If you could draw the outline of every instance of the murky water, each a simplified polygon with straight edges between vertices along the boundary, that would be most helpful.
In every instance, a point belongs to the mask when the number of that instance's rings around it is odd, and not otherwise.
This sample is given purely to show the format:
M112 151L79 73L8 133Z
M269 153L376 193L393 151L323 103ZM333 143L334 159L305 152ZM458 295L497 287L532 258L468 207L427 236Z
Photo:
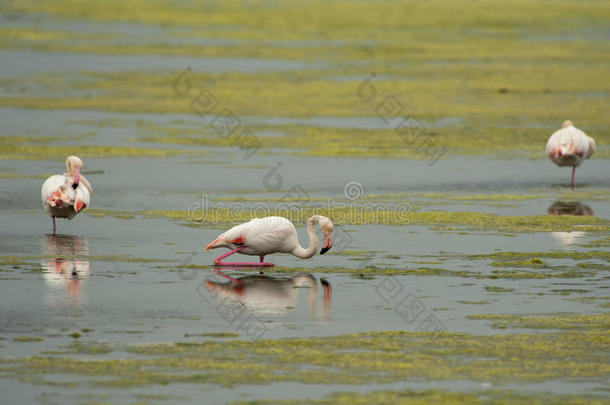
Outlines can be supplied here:
M58 235L51 235L51 219L43 212L39 198L43 176L64 171L62 158L0 159L0 390L3 403L80 403L89 401L171 403L218 403L241 400L317 398L338 391L370 392L379 389L437 389L465 392L490 388L491 384L474 378L416 379L380 384L307 383L271 380L266 384L240 384L148 383L131 387L96 386L76 372L59 372L48 378L19 375L4 365L39 357L112 360L141 358L128 348L143 344L212 341L325 337L373 331L456 332L480 336L551 333L562 328L502 327L473 315L513 315L602 314L608 293L608 258L607 233L590 231L523 232L464 225L452 227L416 223L351 225L335 223L343 241L327 254L303 261L285 254L268 257L277 267L266 269L228 268L220 272L211 265L220 251L204 251L204 247L228 226L209 220L196 224L143 212L148 210L185 211L215 204L225 207L237 201L245 211L260 203L301 196L324 204L339 203L360 206L370 200L390 207L402 202L415 211L473 212L506 216L577 214L610 220L610 160L601 158L588 161L577 171L577 201L565 201L570 174L544 159L503 159L487 156L448 156L432 165L425 160L313 157L298 156L299 150L262 150L245 160L238 147L213 148L145 141L146 123L166 127L193 129L202 124L196 114L111 113L93 110L32 109L5 107L0 108L1 135L31 138L54 137L44 145L74 148L92 146L151 148L179 153L162 157L87 157L84 172L94 187L92 206L71 221L58 220ZM207 73L317 70L328 65L317 62L263 58L206 58L147 55L113 55L0 49L0 78L14 78L39 73L64 73L151 70L174 72L188 67ZM603 375L595 374L589 378L494 382L494 387L530 392L594 394L607 389ZM244 124L342 128L385 129L378 117L312 117L308 118L241 116ZM117 31L127 36L129 43L145 43L162 28L133 24L97 24L85 25L90 32L105 34ZM61 353L74 342L95 343L108 348L100 353ZM498 253L539 255L542 261L505 265ZM279 41L277 46L338 46L346 41L295 41ZM49 19L40 28L77 31L84 27L76 20L67 25ZM430 129L462 124L459 116L421 122ZM251 319L258 326L253 329L227 316L227 308L236 303L241 319ZM2 17L0 23L6 27L22 27L37 21ZM416 316L399 311L406 299L419 306ZM352 181L362 186L359 195L353 200L344 189ZM212 46L232 46L241 41L215 40ZM505 194L507 199L480 198L480 194ZM299 225L300 243L306 244L306 231ZM596 252L583 260L576 254ZM41 87L38 95L49 96L48 91ZM67 89L68 93L81 95L78 89Z

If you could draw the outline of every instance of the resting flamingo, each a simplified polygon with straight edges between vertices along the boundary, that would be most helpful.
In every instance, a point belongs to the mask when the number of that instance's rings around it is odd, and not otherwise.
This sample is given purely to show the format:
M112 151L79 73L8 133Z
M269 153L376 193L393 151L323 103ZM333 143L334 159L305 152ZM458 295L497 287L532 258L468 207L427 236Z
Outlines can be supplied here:
M546 146L546 152L550 159L558 166L572 166L571 188L574 188L575 169L581 164L584 159L588 159L595 151L595 140L573 125L572 121L567 120L563 124L562 128L554 132L549 139Z
M52 217L53 231L54 236L56 232L56 227L55 218L64 218L71 219L78 213L89 205L92 193L92 189L90 184L85 177L80 174L83 164L82 160L76 156L69 156L66 160L66 164L67 172L62 175L53 175L46 179L42 186L41 195L43 206L47 213Z
M332 237L333 225L330 219L320 215L313 215L307 222L307 231L309 238L309 245L307 249L300 246L296 230L293 224L286 218L274 216L261 218L255 218L248 222L234 227L222 234L216 239L206 246L206 250L222 247L226 247L232 250L214 259L214 264L220 266L253 266L264 267L273 266L273 263L264 262L264 256L274 253L289 253L304 259L312 257L317 251L319 241L315 231L315 227L317 223L324 236L324 242L320 254L327 252L332 246ZM227 263L221 261L223 259L237 252L241 254L259 256L260 262L247 262Z

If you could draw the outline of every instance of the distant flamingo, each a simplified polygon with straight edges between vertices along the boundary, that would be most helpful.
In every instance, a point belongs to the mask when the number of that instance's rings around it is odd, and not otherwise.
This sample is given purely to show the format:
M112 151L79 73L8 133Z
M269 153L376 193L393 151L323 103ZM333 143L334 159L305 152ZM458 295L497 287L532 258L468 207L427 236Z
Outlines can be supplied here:
M226 247L232 250L215 259L214 264L220 266L257 266L262 267L273 266L273 263L264 262L264 256L274 253L290 253L297 257L306 259L314 255L318 246L318 238L315 231L315 224L318 224L320 229L324 236L324 242L320 254L327 252L332 246L332 237L333 225L330 219L320 215L314 215L307 221L307 231L309 238L309 248L300 247L296 230L293 224L288 219L276 216L260 218L255 218L248 222L234 227L222 234L204 248L208 250L213 248ZM255 255L260 257L260 263L252 262L223 263L221 260L237 252L248 255Z
M66 164L67 172L62 175L54 175L46 179L42 186L41 195L43 206L47 213L52 217L53 229L53 236L56 232L55 217L71 219L79 212L89 205L92 193L92 189L90 184L85 177L80 174L83 164L82 160L76 156L69 156L66 160Z
M555 131L548 140L546 147L546 152L550 159L558 166L572 166L571 188L574 188L575 169L581 164L584 159L588 159L595 151L595 140L587 135L581 130L575 127L571 121L568 120L563 123L562 129Z

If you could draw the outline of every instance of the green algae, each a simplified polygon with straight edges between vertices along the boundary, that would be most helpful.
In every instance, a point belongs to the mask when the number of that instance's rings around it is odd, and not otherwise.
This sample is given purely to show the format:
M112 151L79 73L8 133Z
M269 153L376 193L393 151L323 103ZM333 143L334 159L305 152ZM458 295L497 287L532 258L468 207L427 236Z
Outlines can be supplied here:
M457 303L467 305L486 305L492 303L489 301L484 301L486 300L478 301L471 301L463 300L459 300L455 302Z
M89 145L67 146L45 146L25 145L17 143L11 141L0 144L0 159L41 160L63 158L71 153L76 154L84 158L119 157L134 157L163 158L173 156L180 153L189 153L191 152L165 149L139 148L124 146L101 146Z
M580 244L580 246L587 248L598 248L603 247L607 248L610 247L610 236L606 236L601 238L588 242L589 243Z
M531 263L530 260L535 259L542 260L539 258L558 259L587 260L594 259L610 261L610 252L606 251L557 251L535 252L514 252L507 251L503 252L496 252L487 254L465 255L465 258L472 260L499 260L511 262L527 263L537 265L540 263Z
M69 255L62 255L62 259L66 260L75 259L88 260L100 262L129 263L139 263L143 264L150 263L166 263L175 262L174 260L164 259L143 258L126 255ZM50 259L57 259L57 257L53 255L29 255L20 257L10 256L0 256L0 265L12 265L13 267L18 266L17 268L28 267L27 271L36 272L41 272L45 271L39 266L39 260ZM86 333L84 329L82 333Z
M487 320L492 321L492 327L503 329L509 327L517 328L536 329L583 330L595 330L606 331L610 330L610 312L605 312L600 314L564 314L537 316L525 315L512 315L490 314L471 315L467 317L468 319L479 320Z
M393 42L403 42L405 37L390 35L414 28L422 37L434 35L423 28L436 28L440 26L461 29L471 25L502 33L511 27L531 27L543 32L557 27L555 21L569 19L577 28L604 25L610 11L603 1L593 1L587 6L575 1L568 1L558 4L548 1L525 2L512 0L502 7L491 4L480 5L466 4L460 6L461 12L456 13L454 4L447 0L429 4L404 4L400 2L389 2L381 4L364 2L356 9L349 1L339 1L328 4L322 1L309 1L283 8L279 7L270 10L267 3L251 2L245 8L241 2L233 0L220 3L207 4L204 10L192 7L198 3L190 1L175 4L159 1L145 2L141 0L130 0L119 4L104 2L62 0L40 6L34 1L22 1L3 5L6 11L17 13L45 13L57 19L81 19L87 21L112 22L126 22L174 27L192 27L206 32L213 31L222 38L243 38L244 31L258 33L256 39L272 38L303 39L322 39L327 40L332 38L383 39ZM466 33L474 38L479 36L480 32ZM385 32L377 32L381 24L385 28ZM232 28L231 32L222 30L223 26ZM459 42L459 38L452 38L451 44Z
M39 342L44 340L45 339L38 337L22 336L18 336L11 339L15 342Z
M88 341L75 340L70 344L65 346L61 346L62 351L46 352L44 354L55 355L64 355L68 354L83 355L101 355L110 353L114 350L112 345L106 342Z
M532 267L539 268L546 267L545 263L540 259L535 257L526 260L510 261L492 262L491 265L495 267Z
M537 405L548 404L557 405L561 404L572 405L597 405L608 404L606 396L585 394L529 393L507 390L489 389L482 391L466 392L455 392L440 390L430 389L428 390L410 390L394 391L388 390L363 393L359 392L339 392L330 394L320 398L309 399L273 400L239 401L233 402L229 405L245 405L249 404L264 405L364 405L372 404L385 405L423 405L440 403L451 405L499 405L503 404L524 405L533 404Z
M191 74L192 83L212 82L216 84L211 90L215 98L226 101L235 115L296 117L325 116L343 117L364 116L375 116L376 105L363 104L354 94L359 83L324 81L305 73L296 81L293 73L220 74ZM553 118L544 116L543 120L549 124L547 129L518 126L506 127L500 122L510 110L481 122L480 116L489 115L490 111L472 111L472 104L466 110L463 103L456 103L451 111L447 105L438 106L439 100L430 100L430 89L419 84L415 90L412 83L398 80L379 82L378 93L395 94L423 93L417 105L423 104L422 111L409 112L421 120L434 120L450 116L467 120L466 124L435 128L421 139L433 137L451 154L479 154L502 153L507 157L537 156L543 158L544 140L567 115L589 115L598 110L592 105L584 112L566 111ZM70 109L94 109L120 112L193 113L190 99L175 98L170 85L174 76L142 72L99 73L84 73L70 86L91 92L102 92L98 97L65 97L48 98L27 95L0 97L0 105L25 108ZM330 128L297 125L249 126L257 136L263 149L282 149L309 156L370 157L428 159L429 155L419 143L406 145L392 128L375 130L356 128ZM146 125L152 132L136 138L140 141L208 147L227 147L232 140L215 136L210 128L189 129ZM62 77L53 92L60 95L67 84ZM600 144L606 142L604 131L593 134ZM610 151L600 148L595 157L610 157ZM526 111L515 111L514 115L531 115L536 113L530 108ZM321 112L319 101L320 94L324 94L327 102ZM603 116L596 118L600 126L610 126ZM262 136L263 131L274 131L282 136ZM522 108L522 97L514 99L515 108ZM485 110L489 104L482 101L475 105ZM439 107L444 112L430 117L430 111L439 111ZM530 142L535 137L541 138L540 144ZM438 88L439 76L431 78ZM547 106L539 115L549 115ZM26 78L29 82L48 79ZM593 117L589 117L590 125L596 125ZM264 94L266 103L258 102ZM426 109L424 99L432 104ZM437 90L440 99L446 96ZM290 102L297 99L301 102Z
M542 232L565 231L605 232L610 230L610 221L592 216L505 216L472 212L447 212L441 211L419 212L407 212L386 210L382 212L364 207L355 210L351 207L335 207L327 208L315 206L300 206L298 210L279 207L275 208L271 206L266 208L263 216L275 215L286 216L296 224L304 223L313 215L323 215L332 219L337 224L350 225L382 224L395 226L410 225L443 226L453 230L461 228L451 228L451 225L468 229L520 232ZM167 218L180 221L191 226L221 227L248 221L255 216L248 209L236 210L224 207L193 212L177 210L146 210L134 212L105 210L91 210L96 217L115 216L129 218L135 214L151 218Z
M204 86L237 116L286 117L372 117L384 124L377 114L379 104L391 94L402 106L401 115L416 117L449 154L493 154L509 157L543 157L544 140L565 118L571 118L597 139L600 146L610 143L610 118L602 106L610 94L609 76L610 46L603 38L610 11L603 0L588 3L511 0L501 4L468 3L457 6L449 0L434 2L359 2L357 8L347 1L268 5L265 1L250 1L247 7L237 1L217 2L201 6L189 0L175 4L159 1L130 0L122 3L62 0L43 5L28 0L0 5L3 12L12 15L65 21L143 24L157 28L172 42L142 40L142 36L117 32L89 33L78 31L42 29L36 26L1 28L0 48L60 52L79 52L124 55L155 55L252 58L315 63L275 72L188 72L192 93L182 97L171 86L178 72L129 71L68 75L58 73L8 79L0 82L6 96L0 97L0 106L40 109L90 109L122 112L193 113L191 101ZM374 157L428 159L421 145L406 145L390 127L376 130L319 127L314 125L256 125L252 128L266 150L277 149L310 156ZM174 128L161 128L143 137L151 142L209 146L226 146L226 141L210 134L209 128L184 133ZM374 99L367 102L359 85L374 72ZM610 149L600 147L595 158L610 158ZM195 43L217 39L230 40L230 44ZM448 117L460 123L434 124ZM281 136L261 136L267 129ZM40 95L40 87L53 96Z
M213 332L209 333L203 333L189 334L185 334L185 337L202 337L223 338L236 338L240 335L239 334L234 332Z
M125 388L154 384L189 383L231 386L246 384L267 384L275 382L297 382L311 384L369 384L405 381L466 380L501 383L520 382L542 382L560 378L565 381L603 381L610 375L608 352L610 341L606 329L596 328L555 333L518 334L485 336L445 332L367 332L336 336L253 341L235 340L140 344L131 344L124 349L132 355L119 359L78 359L66 357L36 356L1 360L0 370L4 375L22 379L38 377L49 377L55 374L89 379L88 383L94 386Z
M488 292L497 293L512 292L515 290L511 288L507 288L496 286L486 286L485 289Z

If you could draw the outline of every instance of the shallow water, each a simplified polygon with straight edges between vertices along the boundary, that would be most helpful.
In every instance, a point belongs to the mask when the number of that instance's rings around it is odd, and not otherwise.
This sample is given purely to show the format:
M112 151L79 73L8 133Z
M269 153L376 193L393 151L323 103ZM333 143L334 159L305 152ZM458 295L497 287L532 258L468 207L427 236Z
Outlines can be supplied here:
M218 309L223 301L206 287L205 281L229 282L208 266L219 252L202 250L221 231L213 224L193 228L165 218L96 218L83 213L72 221L58 221L59 236L49 236L50 220L39 208L37 191L42 179L0 179L0 189L12 191L2 197L0 255L21 258L18 267L4 266L1 285L3 353L18 356L34 355L70 343L74 332L82 333L82 340L108 342L119 350L106 356L121 358L124 344L199 340L200 333L237 332L242 340L250 337L224 319ZM447 331L481 334L533 332L524 328L494 329L489 322L466 318L476 314L514 314L597 313L599 301L586 299L607 296L607 271L600 271L573 278L541 279L495 277L489 260L472 260L464 255L487 254L504 251L527 252L586 250L579 246L600 236L581 232L500 234L488 231L457 232L422 226L344 225L352 239L341 249L359 251L363 254L326 255L303 261L283 254L270 257L279 267L264 271L270 279L292 279L296 274L283 271L296 267L318 279L313 288L299 288L287 296L272 298L255 289L239 297L247 312L264 324L264 339L334 335L372 330L417 330L419 322L405 322L383 296L384 275L369 275L368 267L408 269L440 269L456 275L428 273L388 277L403 289L400 298L412 294L424 305L425 316L432 313ZM546 161L501 161L476 157L468 161L448 159L431 168L423 162L311 158L281 156L283 181L311 190L311 197L330 195L340 199L343 189L335 185L359 178L367 193L394 193L411 188L419 191L452 193L457 187L446 179L461 166L461 178L471 180L460 192L513 192L552 185L558 174ZM255 191L263 189L263 177L278 157L258 156L247 163L264 169L238 169L242 159L228 151L213 151L215 162L191 162L192 158L136 159L138 169L132 171L133 159L87 159L87 166L95 192L92 208L134 211L159 208L185 210L205 194L233 199L240 189ZM460 202L435 207L442 210L472 210L503 214L545 214L554 198L517 201L516 207L463 206ZM22 175L54 171L60 164L52 161L12 161L2 162ZM387 177L373 181L373 170L395 173L410 166L421 174L417 179ZM590 184L606 180L595 176L594 167L606 163L593 161L582 169ZM608 215L610 207L608 200L588 203L597 216ZM574 383L569 392L594 392L602 383ZM205 389L212 397L240 399L236 393L227 396L226 390L211 386ZM290 397L295 384L278 384L277 397ZM140 392L99 389L99 393L110 393L115 400ZM236 278L257 272L248 269L228 269L223 274ZM572 268L576 262L562 258L545 260L554 266ZM318 280L323 276L332 286L331 299L326 299ZM56 393L65 400L77 394L77 390L68 393L40 387L35 392ZM299 395L331 393L341 387L316 390L303 387ZM193 386L179 392L188 403L199 395ZM23 343L9 340L19 336L42 337L43 342ZM542 387L556 391L564 383L548 381ZM500 183L496 180L508 167L515 170ZM243 388L238 389L256 399L258 390ZM538 173L520 181L518 171ZM167 395L176 393L174 386L157 390ZM333 273L332 268L353 269L348 273ZM399 387L422 388L418 383L405 383ZM191 264L205 266L197 269L182 268ZM606 267L606 261L588 260ZM300 227L300 239L307 238ZM261 195L280 195L280 191ZM597 189L588 184L582 189Z
M343 224L335 221L335 246L327 253L304 261L285 254L266 257L277 265L268 269L228 268L220 272L211 265L221 250L205 251L204 247L230 225L207 217L204 222L169 218L154 210L209 215L201 206L227 208L259 214L292 197L304 206L342 204L358 209L370 202L391 209L402 203L412 212L482 213L503 216L546 216L553 212L576 213L598 218L602 227L610 220L610 160L594 157L576 170L576 191L569 190L569 169L559 169L542 156L534 159L448 153L438 161L399 159L315 157L299 155L302 149L260 149L246 159L238 146L208 147L144 139L156 128L210 131L197 114L115 113L92 110L0 107L1 136L26 138L18 144L78 150L88 146L108 147L108 155L86 156L84 173L95 189L91 207L71 221L58 220L58 235L50 235L51 220L42 210L39 191L45 176L64 171L62 158L33 152L18 158L8 152L0 165L0 392L7 403L85 403L93 401L119 403L217 403L236 401L317 398L339 391L369 393L376 390L431 389L483 393L496 388L532 393L607 394L607 369L587 370L578 375L527 380L527 373L500 368L511 357L500 350L496 377L460 375L451 367L442 378L427 378L423 373L381 383L346 384L333 381L254 379L247 383L232 380L248 370L154 365L157 359L182 359L181 353L142 354L135 351L162 342L172 349L186 343L246 341L244 353L227 352L226 362L233 365L261 355L257 342L266 342L270 350L288 342L376 331L405 331L413 334L413 346L420 332L462 333L451 342L457 353L438 348L431 356L442 370L448 358L463 354L468 365L493 356L484 350L459 352L461 340L509 335L557 337L545 350L560 350L565 331L607 333L607 321L570 321L566 315L594 316L608 314L608 231L584 231L577 226L563 231L527 232L468 224ZM44 51L13 46L0 50L0 78L22 78L41 73L153 71L172 73L188 68L203 73L305 71L327 68L333 62L273 58L165 56L153 54L106 54ZM43 30L102 35L91 41L103 44L153 44L158 36L168 43L223 47L257 44L256 40L189 37L193 27L170 27L119 22L65 21L35 14L0 16L2 28L36 27ZM244 125L307 128L384 130L387 126L376 116L320 117L241 116ZM99 360L134 361L143 359L154 362L138 371L144 373L157 366L159 373L219 375L222 381L200 383L148 380L148 373L132 386L98 384L130 373L129 367L89 375L85 370ZM22 87L40 97L97 96L83 89L62 88L59 95L43 83L23 82ZM275 47L338 47L353 43L349 40L284 40L274 38L267 42ZM524 34L527 41L599 40L597 29L578 35L549 35L535 31ZM46 370L31 365L41 358L50 363L74 358L85 362L84 369ZM437 129L463 125L465 118L451 116L420 120L424 128ZM606 361L608 351L597 352L580 347L590 358L570 359L557 354L557 362ZM314 360L298 367L330 373L335 367L321 366ZM3 97L20 97L20 85L3 86ZM546 121L529 117L524 125L549 131ZM125 147L169 153L156 158L139 151L120 152ZM338 82L362 80L351 72L333 78ZM531 316L527 321L503 322L502 316ZM307 237L302 224L296 224L302 245ZM226 311L235 304L241 315L231 318ZM280 130L269 130L259 136L285 136ZM558 318L547 324L535 324L551 316ZM249 319L257 327L249 330L243 319ZM357 60L352 65L365 67L368 62ZM355 184L355 196L345 188ZM390 343L378 353L394 349Z

